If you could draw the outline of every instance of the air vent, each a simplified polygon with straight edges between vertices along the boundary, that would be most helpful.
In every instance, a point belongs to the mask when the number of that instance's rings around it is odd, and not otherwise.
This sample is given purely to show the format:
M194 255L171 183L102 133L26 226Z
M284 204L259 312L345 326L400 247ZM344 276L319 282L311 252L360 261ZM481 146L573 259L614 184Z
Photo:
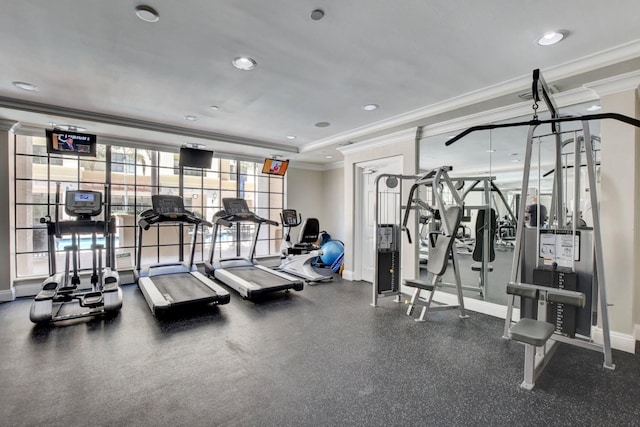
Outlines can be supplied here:
M519 98L523 100L528 101L533 99L533 96L531 90L528 90L528 91L521 93L517 95L518 97ZM552 85L549 85L549 90L551 95L558 93L559 93L559 91L556 86Z

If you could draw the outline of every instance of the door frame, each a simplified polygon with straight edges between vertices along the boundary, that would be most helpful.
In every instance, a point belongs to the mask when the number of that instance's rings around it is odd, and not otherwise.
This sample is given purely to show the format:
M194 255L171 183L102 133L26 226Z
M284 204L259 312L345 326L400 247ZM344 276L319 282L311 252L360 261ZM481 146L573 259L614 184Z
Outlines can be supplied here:
M364 176L366 171L375 167L379 168L394 165L399 169L394 173L402 174L404 165L404 155L393 156L360 162L354 164L355 179L354 186L354 199L355 204L354 209L354 224L362 224L367 221L364 217L366 211L364 208ZM363 280L363 271L364 267L362 251L355 249L361 246L364 241L362 225L354 226L354 249L353 253L354 271L354 275L353 280L358 281ZM373 252L375 253L375 247Z

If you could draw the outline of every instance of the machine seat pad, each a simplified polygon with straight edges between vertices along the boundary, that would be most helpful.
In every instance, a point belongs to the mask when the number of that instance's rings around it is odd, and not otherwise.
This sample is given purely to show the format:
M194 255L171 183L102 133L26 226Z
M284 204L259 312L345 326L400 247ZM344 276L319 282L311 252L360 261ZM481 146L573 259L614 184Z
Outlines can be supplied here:
M511 339L538 347L544 345L554 332L555 326L549 323L528 318L524 318L509 328Z
M482 262L476 262L471 265L471 270L474 271L482 271ZM493 271L493 267L491 264L487 264L487 268L489 272L491 272Z
M406 286L422 289L423 290L432 291L434 290L434 286L430 283L425 282L420 280L414 280L408 279L403 281Z

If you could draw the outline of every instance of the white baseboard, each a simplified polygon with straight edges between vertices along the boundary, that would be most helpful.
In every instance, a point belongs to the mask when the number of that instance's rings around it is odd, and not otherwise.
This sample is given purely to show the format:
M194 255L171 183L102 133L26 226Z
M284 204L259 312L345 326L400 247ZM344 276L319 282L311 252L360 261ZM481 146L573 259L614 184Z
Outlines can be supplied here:
M465 309L475 312L484 314L503 319L506 319L507 307L505 306L476 299L465 297L464 300ZM456 295L439 291L437 291L433 299L449 305L457 304L458 300ZM516 321L519 320L520 313L519 309L515 308L514 307L512 320ZM409 288L402 286L402 292L408 295L413 292L413 288Z
M342 278L348 281L353 281L354 276L354 272L349 270L344 269L342 274Z
M23 282L25 283L16 283L14 286L16 297L33 297L39 293L42 288L42 282L40 281L36 283Z
M4 290L0 291L0 302L9 302L15 300L16 296L15 290L12 286L12 288L8 290Z
M635 344L635 339L633 335L618 333L620 332L610 331L611 348L634 354L636 345ZM592 331L592 336L595 343L599 344L603 344L603 336L601 328L594 327ZM638 325L635 326L637 332Z
M640 324L636 324L634 328L634 338L637 342L638 341L640 340Z

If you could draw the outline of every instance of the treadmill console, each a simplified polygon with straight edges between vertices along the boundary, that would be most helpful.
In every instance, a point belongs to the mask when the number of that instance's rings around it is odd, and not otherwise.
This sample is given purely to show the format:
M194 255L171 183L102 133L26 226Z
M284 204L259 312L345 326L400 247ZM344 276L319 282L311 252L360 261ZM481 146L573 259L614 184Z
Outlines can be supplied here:
M185 210L183 201L182 197L173 195L152 195L152 203L153 211L158 214L168 215L175 214L184 214Z
M67 191L65 198L65 211L69 216L84 217L91 217L99 215L102 211L102 193L96 191L80 190L75 190L71 191Z
M249 209L247 203L245 199L237 198L224 198L222 199L224 211L229 215L233 215L237 216L242 217L252 216L252 213Z

